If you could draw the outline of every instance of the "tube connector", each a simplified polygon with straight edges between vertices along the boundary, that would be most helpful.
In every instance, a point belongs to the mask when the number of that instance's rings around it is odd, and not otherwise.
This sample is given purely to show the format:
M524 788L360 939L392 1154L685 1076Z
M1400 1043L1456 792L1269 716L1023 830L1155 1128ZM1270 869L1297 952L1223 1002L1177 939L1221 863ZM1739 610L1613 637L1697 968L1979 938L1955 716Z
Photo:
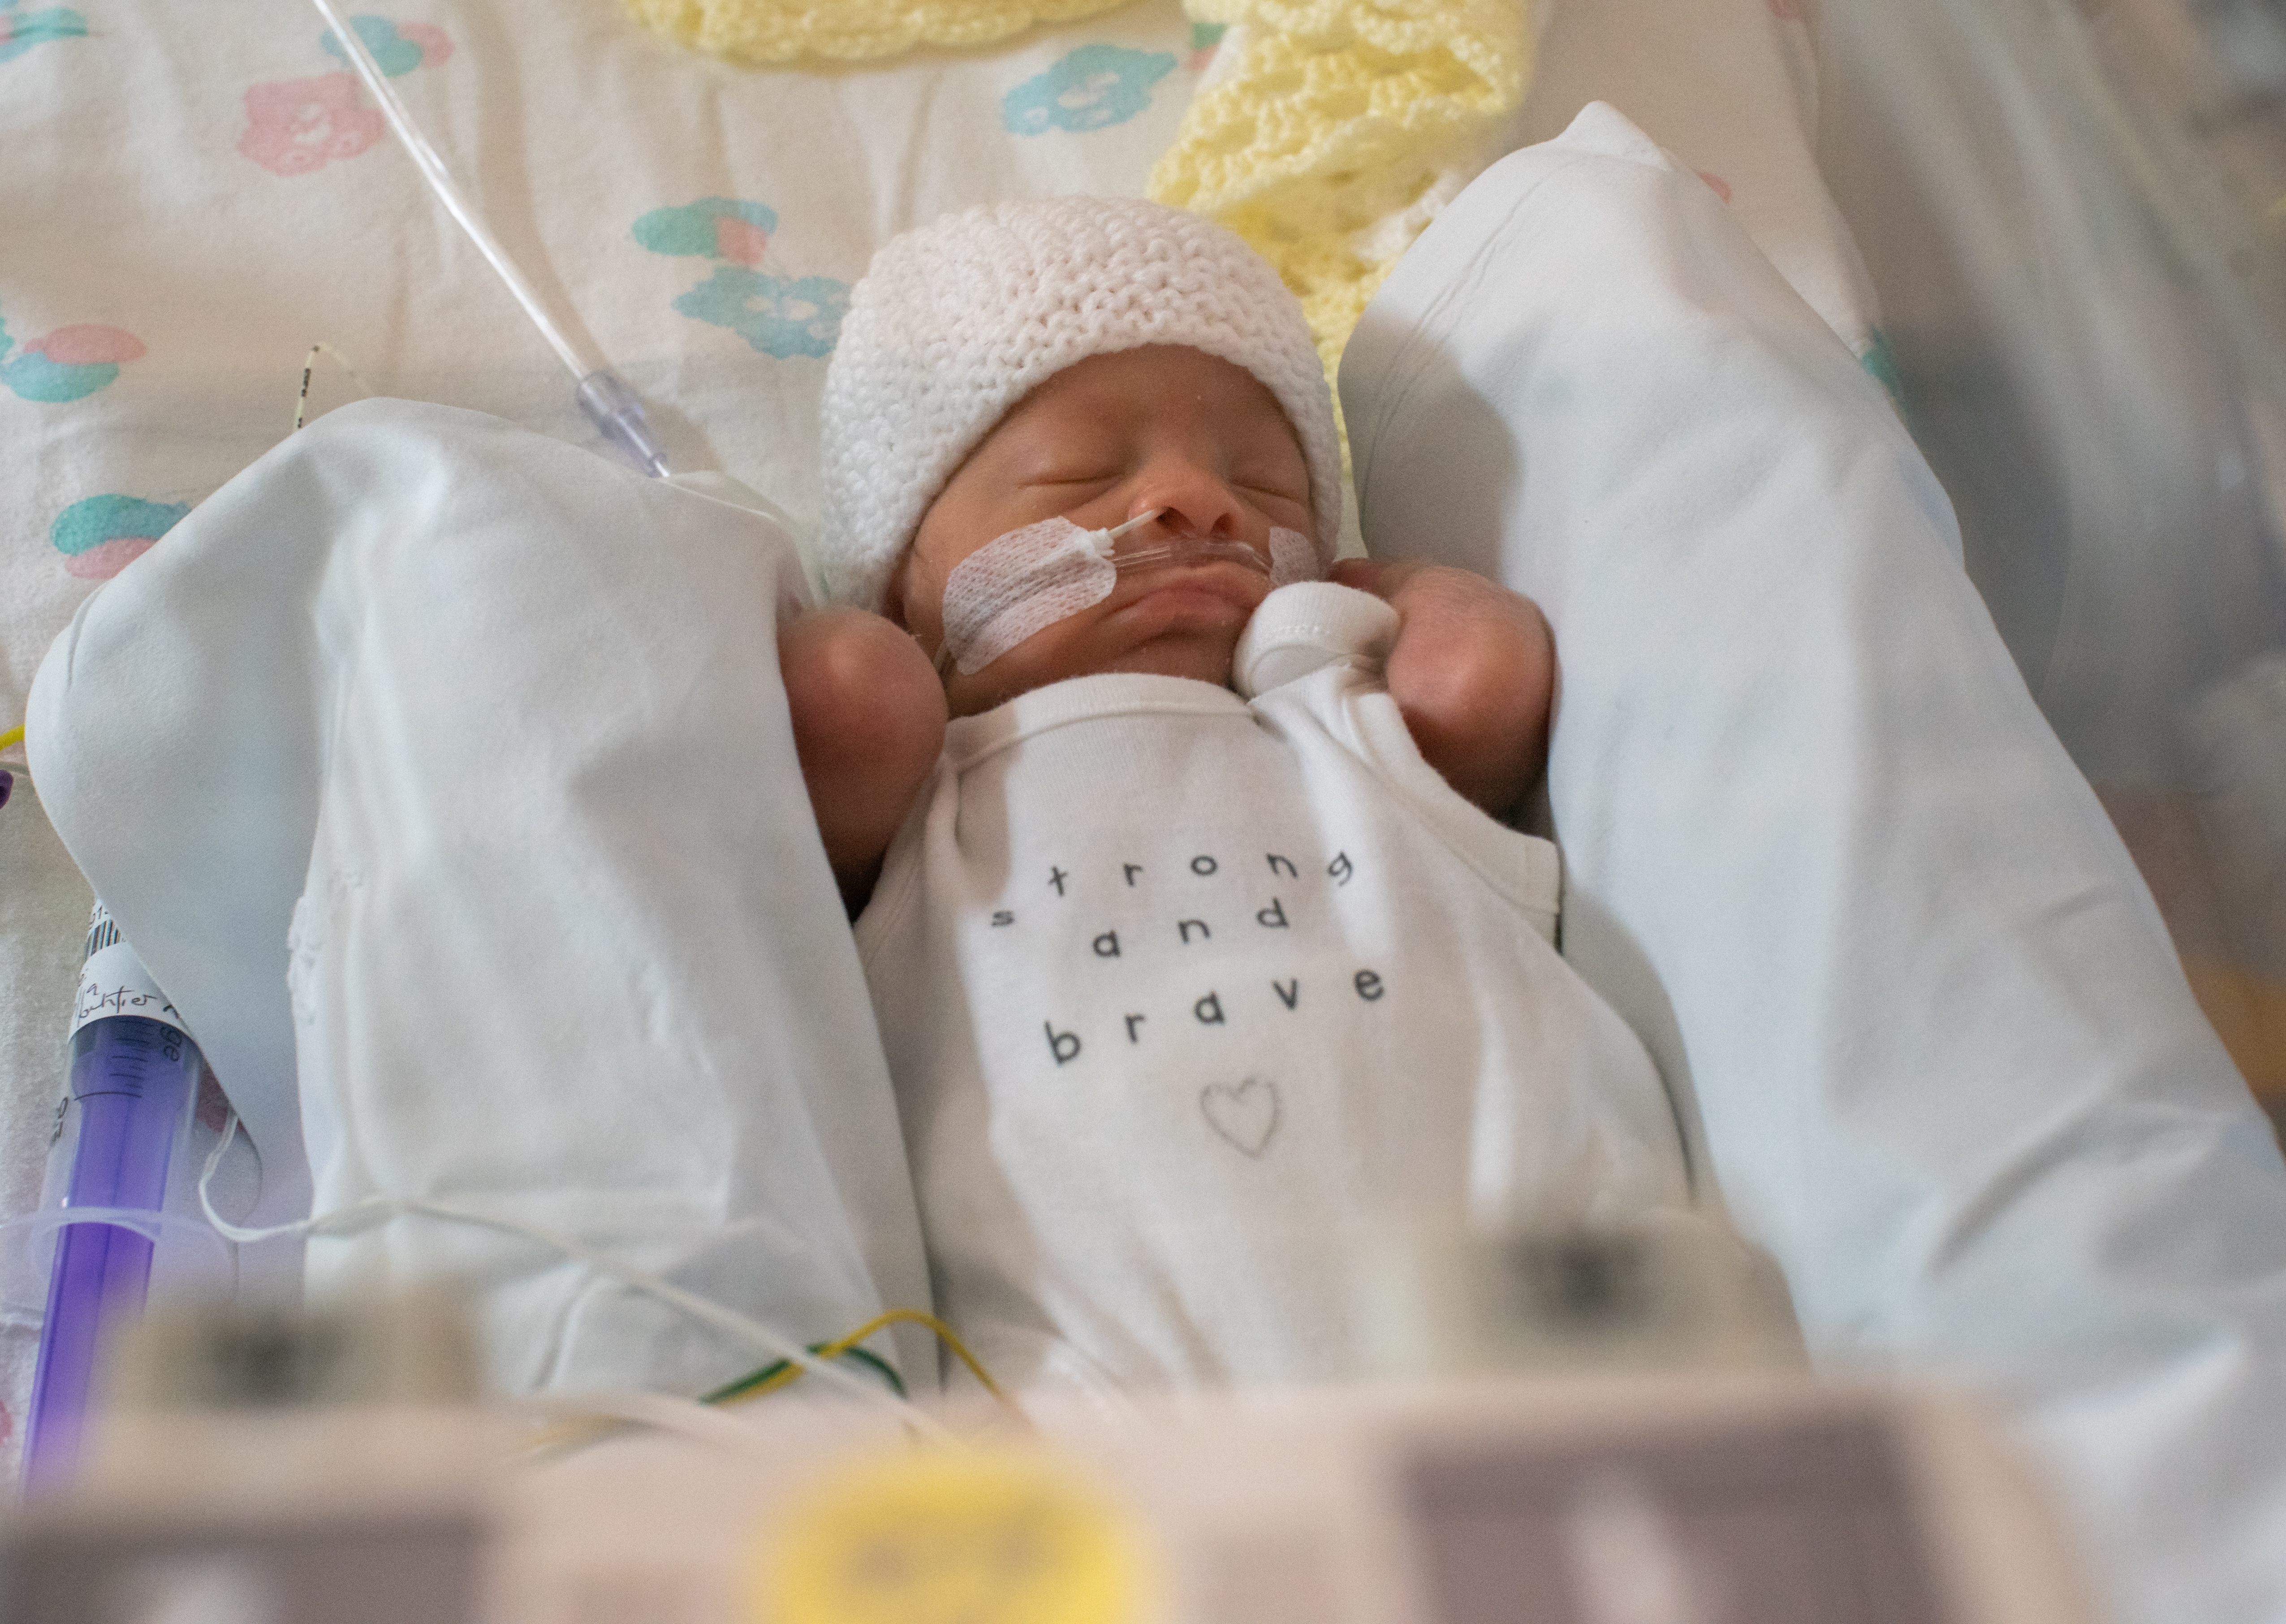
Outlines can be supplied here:
M666 458L650 431L639 398L629 385L607 368L598 368L581 378L575 393L579 407L604 438L630 456L640 469L652 477L665 478L669 471Z

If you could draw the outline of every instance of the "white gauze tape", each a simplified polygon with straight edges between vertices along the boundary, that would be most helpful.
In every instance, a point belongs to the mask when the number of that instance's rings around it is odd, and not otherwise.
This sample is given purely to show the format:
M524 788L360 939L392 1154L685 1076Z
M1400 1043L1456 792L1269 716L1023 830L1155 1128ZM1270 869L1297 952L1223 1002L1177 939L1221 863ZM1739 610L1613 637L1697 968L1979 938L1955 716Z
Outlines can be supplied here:
M943 639L937 659L941 670L950 661L962 675L974 674L1040 630L1107 599L1114 589L1117 571L1218 556L1263 569L1259 556L1242 544L1184 538L1105 556L1115 536L1156 516L1155 510L1112 531L1088 531L1060 516L998 536L955 567L948 579L942 607ZM1315 544L1299 532L1274 525L1268 535L1273 587L1322 579L1323 565Z
M1091 546L1091 533L1060 516L1020 528L995 539L956 565L948 579L942 606L944 634L940 662L950 655L962 676L974 674L1037 632L1108 598L1115 586L1116 567Z
M1273 526L1269 534L1272 580L1276 587L1320 579L1324 574L1324 567L1316 545L1310 539L1293 530Z

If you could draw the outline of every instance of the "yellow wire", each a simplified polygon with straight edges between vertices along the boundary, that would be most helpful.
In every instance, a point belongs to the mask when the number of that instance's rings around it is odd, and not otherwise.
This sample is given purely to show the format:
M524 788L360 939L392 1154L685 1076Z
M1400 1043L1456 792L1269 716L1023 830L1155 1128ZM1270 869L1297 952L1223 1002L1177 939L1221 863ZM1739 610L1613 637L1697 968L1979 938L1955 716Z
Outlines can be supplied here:
M997 1401L1013 1409L1013 1403L958 1335L943 1320L925 1311L903 1307L885 1312L844 1336L815 1350L819 1360L837 1359L874 1333L895 1322L922 1324L942 1340ZM565 1421L548 1429L526 1447L533 1452L583 1443L615 1431L623 1424L614 1420ZM750 1390L716 1404L721 1408L745 1402L786 1385L805 1373L802 1367L791 1365Z
M882 1328L895 1322L923 1325L945 1343L994 1399L1005 1405L1011 1401L958 1336L948 1324L930 1313L909 1307L886 1311L847 1335L816 1350L818 1358L828 1360L839 1358ZM804 1374L803 1367L789 1363L781 1372L723 1404L741 1403L790 1384ZM0 751L24 740L26 728L20 726L0 735Z
M920 1324L941 1338L994 1399L1005 1405L1011 1401L954 1330L941 1319L925 1311L910 1308L898 1308L887 1311L847 1335L816 1350L818 1359L830 1360L838 1358L883 1328L898 1322ZM791 1384L804 1374L803 1367L789 1364L784 1369L746 1391L722 1401L722 1407L743 1403Z

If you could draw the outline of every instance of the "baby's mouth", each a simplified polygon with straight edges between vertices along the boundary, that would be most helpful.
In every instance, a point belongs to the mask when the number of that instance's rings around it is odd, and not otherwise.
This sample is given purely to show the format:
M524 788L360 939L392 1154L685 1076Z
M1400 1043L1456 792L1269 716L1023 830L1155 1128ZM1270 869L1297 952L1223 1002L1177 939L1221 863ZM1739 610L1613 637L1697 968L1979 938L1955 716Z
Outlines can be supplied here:
M1171 605L1178 601L1211 600L1248 614L1273 587L1273 572L1259 553L1237 542L1183 536L1139 548L1131 564L1122 555L1108 606L1120 610L1152 602Z

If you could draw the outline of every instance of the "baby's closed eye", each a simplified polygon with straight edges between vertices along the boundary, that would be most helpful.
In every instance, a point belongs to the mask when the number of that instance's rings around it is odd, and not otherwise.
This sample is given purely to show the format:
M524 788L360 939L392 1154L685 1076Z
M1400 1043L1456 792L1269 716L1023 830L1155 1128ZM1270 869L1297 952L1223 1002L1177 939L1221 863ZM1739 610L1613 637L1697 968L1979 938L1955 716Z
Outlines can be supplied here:
M1078 487L1106 487L1125 477L1126 470L1119 469L1093 469L1083 470L1053 470L1041 473L1019 481L1019 488L1054 487L1059 489Z

